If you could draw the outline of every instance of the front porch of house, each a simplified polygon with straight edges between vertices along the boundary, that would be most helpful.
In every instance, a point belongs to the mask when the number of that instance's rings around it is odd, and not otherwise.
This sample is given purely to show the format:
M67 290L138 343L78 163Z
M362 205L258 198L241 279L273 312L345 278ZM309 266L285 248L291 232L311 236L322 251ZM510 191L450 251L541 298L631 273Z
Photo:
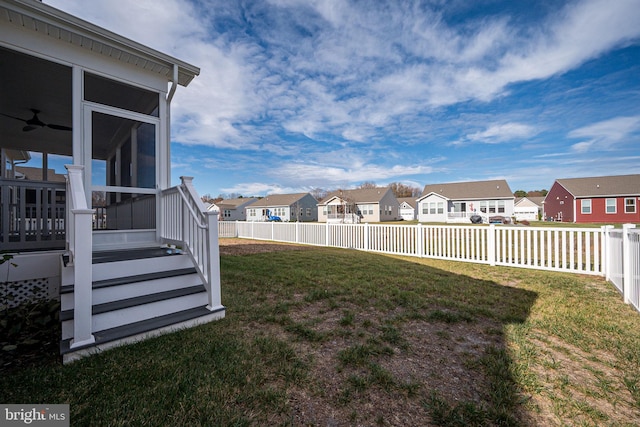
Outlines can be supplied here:
M198 68L92 25L39 2L0 1L0 252L10 253L16 266L0 265L3 280L21 288L26 282L42 280L50 295L61 300L61 352L68 361L86 352L169 329L223 317L225 312L220 300L219 257L217 235L218 211L207 212L188 177L175 187L170 184L170 104L178 85L186 86L199 72Z

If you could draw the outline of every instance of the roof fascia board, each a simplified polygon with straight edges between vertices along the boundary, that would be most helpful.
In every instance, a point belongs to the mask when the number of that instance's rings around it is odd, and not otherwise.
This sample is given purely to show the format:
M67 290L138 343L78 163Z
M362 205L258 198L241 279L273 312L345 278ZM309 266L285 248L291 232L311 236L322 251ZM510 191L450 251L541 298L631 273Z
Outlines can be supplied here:
M39 1L27 0L3 0L0 4L13 12L61 29L80 38L85 38L140 58L163 66L168 69L167 74L169 82L173 80L172 74L173 66L177 64L179 71L178 83L183 86L187 86L195 76L199 75L200 69L193 65L121 36L108 30L47 5Z

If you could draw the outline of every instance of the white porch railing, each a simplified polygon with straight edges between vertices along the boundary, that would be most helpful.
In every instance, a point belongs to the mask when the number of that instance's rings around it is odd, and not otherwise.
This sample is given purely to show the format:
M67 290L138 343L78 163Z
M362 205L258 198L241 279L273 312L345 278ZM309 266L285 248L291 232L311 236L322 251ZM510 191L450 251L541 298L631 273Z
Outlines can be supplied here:
M547 228L515 226L435 225L336 224L328 223L272 223L236 222L235 234L226 226L220 235L246 238L355 249L382 253L478 263L484 264L606 276L622 293L626 301L632 304L640 311L640 231L627 224L621 231L610 226L599 228L567 228L561 227Z
M193 177L181 177L182 184L163 191L162 196L162 213L161 236L164 242L181 246L192 259L208 293L208 303L207 308L212 311L222 308L220 285L220 268L218 238L218 210L207 211L197 194L192 183Z

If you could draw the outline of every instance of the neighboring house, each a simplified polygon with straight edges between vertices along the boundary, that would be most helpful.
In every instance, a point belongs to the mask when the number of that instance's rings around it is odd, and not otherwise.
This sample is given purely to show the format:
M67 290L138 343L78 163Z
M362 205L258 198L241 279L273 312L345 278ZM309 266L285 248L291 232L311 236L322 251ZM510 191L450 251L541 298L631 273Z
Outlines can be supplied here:
M610 176L579 178L557 179L552 186L544 201L544 212L547 220L556 221L582 223L640 223L640 175L623 175L619 176Z
M218 218L223 221L246 221L246 207L259 200L258 198L236 198L234 199L230 199L222 200L209 206L207 210L217 208L220 213Z
M493 216L512 217L514 210L514 202L515 198L506 180L491 180L489 181L463 182L426 185L421 196L417 199L418 209L418 221L425 222L469 223L471 216L475 214L480 215L485 223Z
M539 221L542 217L542 210L544 197L540 196L529 196L525 197L516 198L514 206L514 216L517 221Z
M269 195L256 201L246 208L246 221L267 221L269 216L275 217L279 217L281 221L303 222L317 221L317 211L316 206L318 202L310 193L298 193L294 194L279 194Z
M220 299L219 251L217 236L217 212L207 213L189 178L183 176L181 185L172 187L170 172L170 112L172 99L178 86L187 86L200 72L199 68L34 0L0 0L0 249L13 252L15 267L0 264L0 274L14 293L0 303L21 303L36 289L45 288L61 301L61 352L65 362L116 345L222 318L226 313ZM67 166L64 180L50 169L60 170L60 162Z
M318 204L318 222L325 222L352 223L365 222L376 222L393 221L399 219L399 210L400 204L389 187L377 187L373 188L346 190L340 190L330 193L322 202Z
M399 217L404 220L411 221L409 220L414 220L417 218L416 213L417 202L415 198L411 197L412 198L398 198L398 202L400 203L399 210Z

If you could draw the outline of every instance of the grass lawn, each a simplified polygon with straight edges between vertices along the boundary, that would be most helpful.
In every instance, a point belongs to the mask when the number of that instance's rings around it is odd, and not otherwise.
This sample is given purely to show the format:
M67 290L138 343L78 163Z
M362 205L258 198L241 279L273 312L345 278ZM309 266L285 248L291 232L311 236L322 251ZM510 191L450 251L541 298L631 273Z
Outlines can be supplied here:
M227 308L226 319L106 352L64 367L55 360L2 373L0 380L0 403L70 403L72 425L181 425L198 426L303 425L333 426L362 425L424 426L547 425L637 425L640 419L640 314L624 303L615 289L601 278L461 263L386 256L349 250L254 243L279 250L239 250L221 255L223 302Z

